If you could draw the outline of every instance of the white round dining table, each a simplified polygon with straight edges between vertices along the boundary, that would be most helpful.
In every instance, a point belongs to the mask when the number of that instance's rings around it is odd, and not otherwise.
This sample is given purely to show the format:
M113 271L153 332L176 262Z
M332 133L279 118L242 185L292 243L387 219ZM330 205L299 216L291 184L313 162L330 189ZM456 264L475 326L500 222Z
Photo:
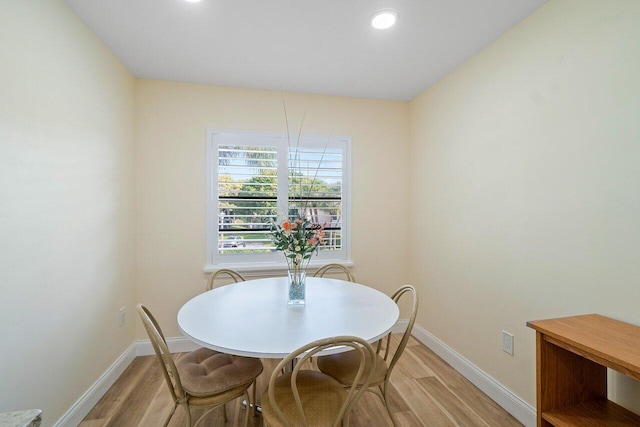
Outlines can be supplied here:
M375 289L363 285L335 279L310 277L306 279L306 304L302 306L288 305L288 280L285 276L247 281L219 287L196 296L183 305L178 314L177 319L180 330L194 342L204 347L234 355L263 358L284 358L295 349L318 339L344 335L358 336L373 343L387 334L397 322L399 315L398 306L390 297ZM338 348L326 350L321 354L327 354L344 351Z

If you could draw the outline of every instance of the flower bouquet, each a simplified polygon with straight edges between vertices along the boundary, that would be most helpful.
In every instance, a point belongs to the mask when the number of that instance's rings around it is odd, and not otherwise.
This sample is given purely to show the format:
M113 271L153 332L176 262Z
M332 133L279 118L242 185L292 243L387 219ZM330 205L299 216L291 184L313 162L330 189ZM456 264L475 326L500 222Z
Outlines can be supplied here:
M324 225L318 224L302 218L298 218L293 220L286 220L279 224L273 223L270 230L276 249L283 252L287 261L288 266L289 286L289 304L305 304L305 289L306 269L313 253L318 251L319 245L324 243L325 232Z

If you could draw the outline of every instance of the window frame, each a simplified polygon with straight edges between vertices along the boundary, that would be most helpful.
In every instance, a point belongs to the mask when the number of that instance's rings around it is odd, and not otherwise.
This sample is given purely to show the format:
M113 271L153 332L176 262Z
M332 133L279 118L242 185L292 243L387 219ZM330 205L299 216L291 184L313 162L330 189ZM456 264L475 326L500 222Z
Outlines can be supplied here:
M351 137L338 135L300 134L289 136L285 133L207 129L206 150L206 259L205 273L223 267L230 268L247 273L264 273L285 270L287 265L283 254L278 251L259 254L218 254L218 235L219 231L217 218L219 205L218 190L218 145L255 146L277 147L278 164L277 182L278 202L278 219L285 216L283 206L288 206L289 148L297 146L307 148L338 148L342 150L342 185L341 228L342 249L338 251L318 251L312 258L309 264L310 269L331 262L338 262L346 266L352 266L350 245L351 237ZM285 199L286 205L280 202Z

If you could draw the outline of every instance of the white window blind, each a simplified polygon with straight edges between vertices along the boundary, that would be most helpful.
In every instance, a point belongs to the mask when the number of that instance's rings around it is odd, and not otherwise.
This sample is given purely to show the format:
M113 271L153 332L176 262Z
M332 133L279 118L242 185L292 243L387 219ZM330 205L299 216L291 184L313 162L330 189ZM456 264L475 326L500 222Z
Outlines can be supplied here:
M272 246L267 232L272 221L277 220L277 147L262 147L219 145L217 158L218 166L218 254L239 252L248 253L265 250Z
M293 145L286 134L279 134L221 131L209 131L207 151L208 195L207 229L208 265L259 263L284 263L284 257L274 249L269 230L272 223L299 216L324 225L326 232L325 244L311 260L348 260L348 206L349 176L348 171L349 137L311 135L301 135Z
M324 251L340 250L342 246L342 196L343 192L342 179L342 149L326 149L294 147L289 149L289 216L293 219L300 217L306 218L313 222L324 225L326 233L325 244L319 248Z

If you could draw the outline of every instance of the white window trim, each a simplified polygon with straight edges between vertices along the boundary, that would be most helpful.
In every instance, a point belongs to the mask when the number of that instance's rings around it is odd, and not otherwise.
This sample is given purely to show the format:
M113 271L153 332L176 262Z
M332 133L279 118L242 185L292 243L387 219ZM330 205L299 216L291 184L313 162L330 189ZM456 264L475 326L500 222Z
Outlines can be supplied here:
M241 131L209 129L207 133L206 150L206 229L206 264L204 270L207 274L220 268L231 268L242 273L248 277L270 275L278 275L287 270L287 265L283 254L278 252L261 255L226 255L220 256L217 252L217 244L218 222L213 220L217 217L218 207L217 190L218 186L217 163L218 144L215 139L219 136L229 136L250 139L276 139L282 141L287 141L287 133L280 133ZM301 138L307 140L301 146L317 146L324 147L328 138L334 141L339 141L344 144L343 161L343 174L342 223L346 232L342 237L343 248L341 257L335 257L336 253L332 251L320 252L314 254L309 264L310 272L327 263L339 263L347 267L352 267L353 263L351 259L351 140L349 136L302 134ZM279 176L278 189L286 189L288 176ZM265 145L263 141L254 145ZM284 161L288 163L287 154ZM295 134L296 141L299 136ZM312 144L306 144L310 140ZM241 257L252 257L247 259ZM279 163L283 161L281 157Z

